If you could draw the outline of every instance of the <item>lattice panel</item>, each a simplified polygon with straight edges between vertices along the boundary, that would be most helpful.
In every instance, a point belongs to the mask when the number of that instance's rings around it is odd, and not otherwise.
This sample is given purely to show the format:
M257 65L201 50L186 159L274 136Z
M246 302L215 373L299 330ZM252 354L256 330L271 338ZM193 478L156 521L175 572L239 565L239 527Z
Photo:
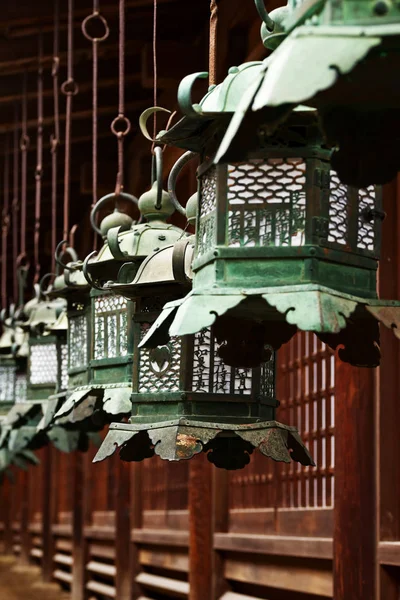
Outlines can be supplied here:
M30 348L30 381L32 385L49 384L56 384L58 371L57 351L56 344L42 344L32 345Z
M112 358L126 355L128 343L127 336L127 300L120 296L105 295L100 297L95 298L94 305L95 334L94 359Z
M349 221L348 209L347 186L341 183L337 175L334 171L331 171L330 178L330 192L329 215L329 226L328 241L344 245L348 243L349 227L348 221Z
M217 185L216 168L214 167L205 173L201 180L200 224L197 239L197 254L199 255L203 254L212 247L215 242L215 228L216 210L217 198L216 193Z
M14 388L15 384L16 370L15 366L0 366L0 402L12 402L14 398Z
M17 374L16 378L15 391L15 402L17 403L26 401L27 387L27 378L26 374Z
M181 340L178 337L172 337L170 343L164 346L160 346L152 350L144 349L140 349L139 372L139 380L138 389L139 393L153 393L172 392L179 391L180 387ZM144 322L141 326L141 340L146 334L150 325Z
M60 355L61 360L60 369L60 374L61 380L60 382L61 386L61 390L66 390L68 387L68 344L62 344L60 348Z
M69 368L73 369L87 365L88 361L88 328L86 315L79 315L70 317L69 322Z
M376 193L374 185L367 188L359 190L359 207L358 224L357 247L360 249L367 250L371 252L375 251L375 225L373 219L368 219L368 212L374 210Z
M220 394L243 395L251 395L253 390L253 382L254 372L250 369L236 369L224 364L223 360L217 355L218 345L213 337L211 329L204 329L195 335L194 344L194 351L192 389L195 392ZM262 365L261 374L261 392L270 398L274 397L274 359Z
M322 343L312 333L301 333L296 336L278 352L277 396L281 403L277 411L277 420L297 427L303 440L310 450L317 465L316 468L304 467L294 462L287 465L266 459L257 452L253 453L250 463L245 469L231 474L230 503L232 508L300 508L332 507L334 492L334 437L335 415L335 360L332 351Z
M258 159L250 162L229 166L228 189L229 213L229 246L299 246L304 245L305 241L304 233L306 212L305 178L306 164L303 158L278 158L262 160Z

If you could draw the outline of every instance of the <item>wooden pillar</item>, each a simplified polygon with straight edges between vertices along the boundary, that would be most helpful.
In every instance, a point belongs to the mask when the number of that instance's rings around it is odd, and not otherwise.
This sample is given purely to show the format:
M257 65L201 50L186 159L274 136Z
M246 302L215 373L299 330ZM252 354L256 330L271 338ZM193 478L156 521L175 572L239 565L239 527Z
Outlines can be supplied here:
M229 529L229 471L222 469L218 469L212 466L212 536L215 533L227 533ZM219 551L213 550L212 573L212 600L219 600L225 592L229 590L229 586L224 576L224 559Z
M4 541L4 554L12 554L13 541L12 520L11 501L12 503L12 485L6 473L4 476L4 480L1 486L2 502L2 517L4 525L3 537Z
M22 472L18 484L22 486L20 517L20 544L21 548L20 557L20 562L25 565L29 564L30 560L30 556L31 536L29 530L29 481L31 469ZM40 490L38 490L39 494Z
M52 484L53 480L52 476L53 472L53 461L54 451L53 446L49 445L42 450L43 470L43 483L42 496L43 500L42 509L42 538L43 542L42 546L43 550L42 565L42 574L44 581L48 582L52 581L54 549L54 540L52 530L52 526L54 521L55 503L55 490Z
M72 532L73 554L72 582L71 593L71 600L85 600L85 578L86 550L86 542L84 534L84 530L86 513L84 487L85 474L87 462L87 454L83 455L77 451L72 456L73 480L73 503L72 524L73 528Z
M212 468L205 454L199 454L190 460L189 467L189 571L189 579L190 589L189 600L204 600L211 597L212 589L212 546L213 542L212 535Z
M378 474L379 512L377 516L378 532L378 541L395 542L400 541L400 460L400 440L397 427L400 422L400 374L399 370L400 358L400 342L389 329L381 326L381 346L382 356L379 381L380 394L378 408L379 421L378 434L379 453L378 458ZM391 184L384 187L384 207L387 217L383 222L382 253L379 270L379 289L382 298L400 299L400 240L399 236L400 218L400 177ZM383 565L380 569L380 600L398 600L398 579L393 571L387 570Z
M375 443L375 415L374 370L357 368L336 360L335 445L334 552L333 571L335 600L375 600L376 572L376 530L375 526L376 512Z
M132 595L132 577L130 557L131 544L130 503L130 495L131 473L130 464L122 461L117 456L116 464L117 474L115 488L115 499L116 539L115 543L116 559L116 598L120 598L126 600L130 600Z
M131 529L129 533L131 534L134 529L141 529L143 520L142 491L143 463L132 463L130 472L131 486ZM130 564L132 576L132 600L138 600L142 595L140 587L135 580L140 571L139 554L139 550L137 544L133 541L131 545L130 560Z

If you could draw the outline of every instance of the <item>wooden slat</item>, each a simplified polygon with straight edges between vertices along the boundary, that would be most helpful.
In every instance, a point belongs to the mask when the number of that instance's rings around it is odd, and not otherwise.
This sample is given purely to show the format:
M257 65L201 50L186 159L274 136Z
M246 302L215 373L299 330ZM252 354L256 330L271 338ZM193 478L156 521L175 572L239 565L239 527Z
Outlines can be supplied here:
M178 531L143 529L134 529L132 533L132 542L167 546L188 547L189 539L189 534L185 531Z
M89 539L104 540L115 540L115 527L103 526L104 527L96 526L85 526L84 529L84 536Z
M99 544L90 544L88 550L89 556L103 558L113 560L115 559L115 546L107 546Z
M72 537L72 526L69 524L54 524L52 527L52 534L57 535L65 537Z
M41 546L43 545L43 541L41 537L37 536L33 536L35 537L32 537L32 544L36 546Z
M262 600L262 599L255 597L236 593L232 592L227 592L219 599L222 600Z
M96 573L103 576L112 577L116 577L116 566L107 564L96 561L91 561L86 565L86 569L91 572Z
M186 554L175 552L163 552L146 548L147 549L139 549L139 560L140 564L179 572L188 573L189 567L188 555Z
M282 536L246 535L226 533L216 533L214 536L214 548L219 550L254 553L266 555L287 556L308 558L333 559L333 540L330 538L304 538L292 536Z
M387 565L400 566L400 542L380 542L378 548L378 559L380 564Z
M54 579L70 584L72 583L72 574L65 571L59 570L58 569L53 572L53 575Z
M271 558L268 562L263 558L257 561L255 556L248 561L241 559L236 558L227 558L225 562L225 577L229 580L279 589L287 591L298 592L306 594L332 598L333 594L333 582L331 568L320 569L316 568L315 564L300 565L294 561L288 561L284 563L280 560L275 559L274 563Z
M106 597L109 598L116 598L116 590L114 586L107 585L96 581L89 581L86 585L86 589Z
M189 595L189 583L182 581L142 572L136 578L136 582L141 585L160 592L168 593L177 598L187 598Z
M68 540L62 539L57 539L55 545L55 546L57 550L61 550L67 552L72 552L72 542Z
M31 556L36 558L40 558L40 560L43 556L43 550L38 548L31 548L30 553Z
M54 557L54 562L60 564L71 566L73 565L73 560L71 555L62 554L60 553L56 553Z

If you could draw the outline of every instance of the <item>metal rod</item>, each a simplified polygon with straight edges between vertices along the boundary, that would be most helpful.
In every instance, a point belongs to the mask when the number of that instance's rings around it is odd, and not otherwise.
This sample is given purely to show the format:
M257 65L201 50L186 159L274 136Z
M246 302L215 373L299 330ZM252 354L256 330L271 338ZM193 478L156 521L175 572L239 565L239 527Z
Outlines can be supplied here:
M34 252L35 268L34 283L38 283L40 278L40 231L41 209L41 186L43 170L43 68L42 64L43 48L43 41L42 34L39 34L39 41L38 64L38 71L37 88L38 92L37 103L37 161L35 173L36 188L35 199L35 218L34 241Z

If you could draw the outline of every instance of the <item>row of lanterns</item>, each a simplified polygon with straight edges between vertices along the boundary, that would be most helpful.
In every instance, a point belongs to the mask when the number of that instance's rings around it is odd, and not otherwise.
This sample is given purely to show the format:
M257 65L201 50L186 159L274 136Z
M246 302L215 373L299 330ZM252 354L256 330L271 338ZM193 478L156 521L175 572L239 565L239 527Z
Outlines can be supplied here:
M299 31L308 27L328 36L322 26L327 3L315 3L314 12L300 18L302 3L296 1L269 18L262 2L255 1L264 22L262 34L268 48L280 45L266 61L248 63L232 68L223 83L212 88L198 105L191 102L193 84L206 73L194 74L181 81L178 98L184 116L174 127L157 135L155 153L156 173L154 184L139 200L123 192L106 196L94 207L91 217L93 228L103 235L103 247L80 262L72 249L60 244L56 262L64 269L47 292L40 289L21 314L7 318L0 344L1 448L3 464L35 460L31 451L50 442L63 451L86 450L89 440L109 423L110 429L94 460L104 460L118 449L122 460L139 461L156 454L166 460L188 459L203 450L215 466L228 469L244 468L255 449L277 461L314 464L296 429L276 421L275 363L277 350L299 330L313 332L345 361L355 366L376 367L379 363L379 322L395 329L400 317L400 302L379 300L376 284L383 213L381 190L370 181L359 190L351 179L340 180L340 160L326 147L314 105L297 105L310 96L293 96L268 104L278 80L268 83L285 44L309 43L317 38ZM187 162L198 157L198 192L182 207L175 194L176 179ZM171 172L167 192L162 190L162 144L177 146L186 151ZM137 205L141 218L135 223L117 208L120 199ZM184 214L194 234L166 222L176 210ZM109 202L116 209L97 226L97 213ZM141 119L142 132L148 137L146 125L151 109ZM292 88L307 86L307 76ZM265 94L265 107L259 97Z

